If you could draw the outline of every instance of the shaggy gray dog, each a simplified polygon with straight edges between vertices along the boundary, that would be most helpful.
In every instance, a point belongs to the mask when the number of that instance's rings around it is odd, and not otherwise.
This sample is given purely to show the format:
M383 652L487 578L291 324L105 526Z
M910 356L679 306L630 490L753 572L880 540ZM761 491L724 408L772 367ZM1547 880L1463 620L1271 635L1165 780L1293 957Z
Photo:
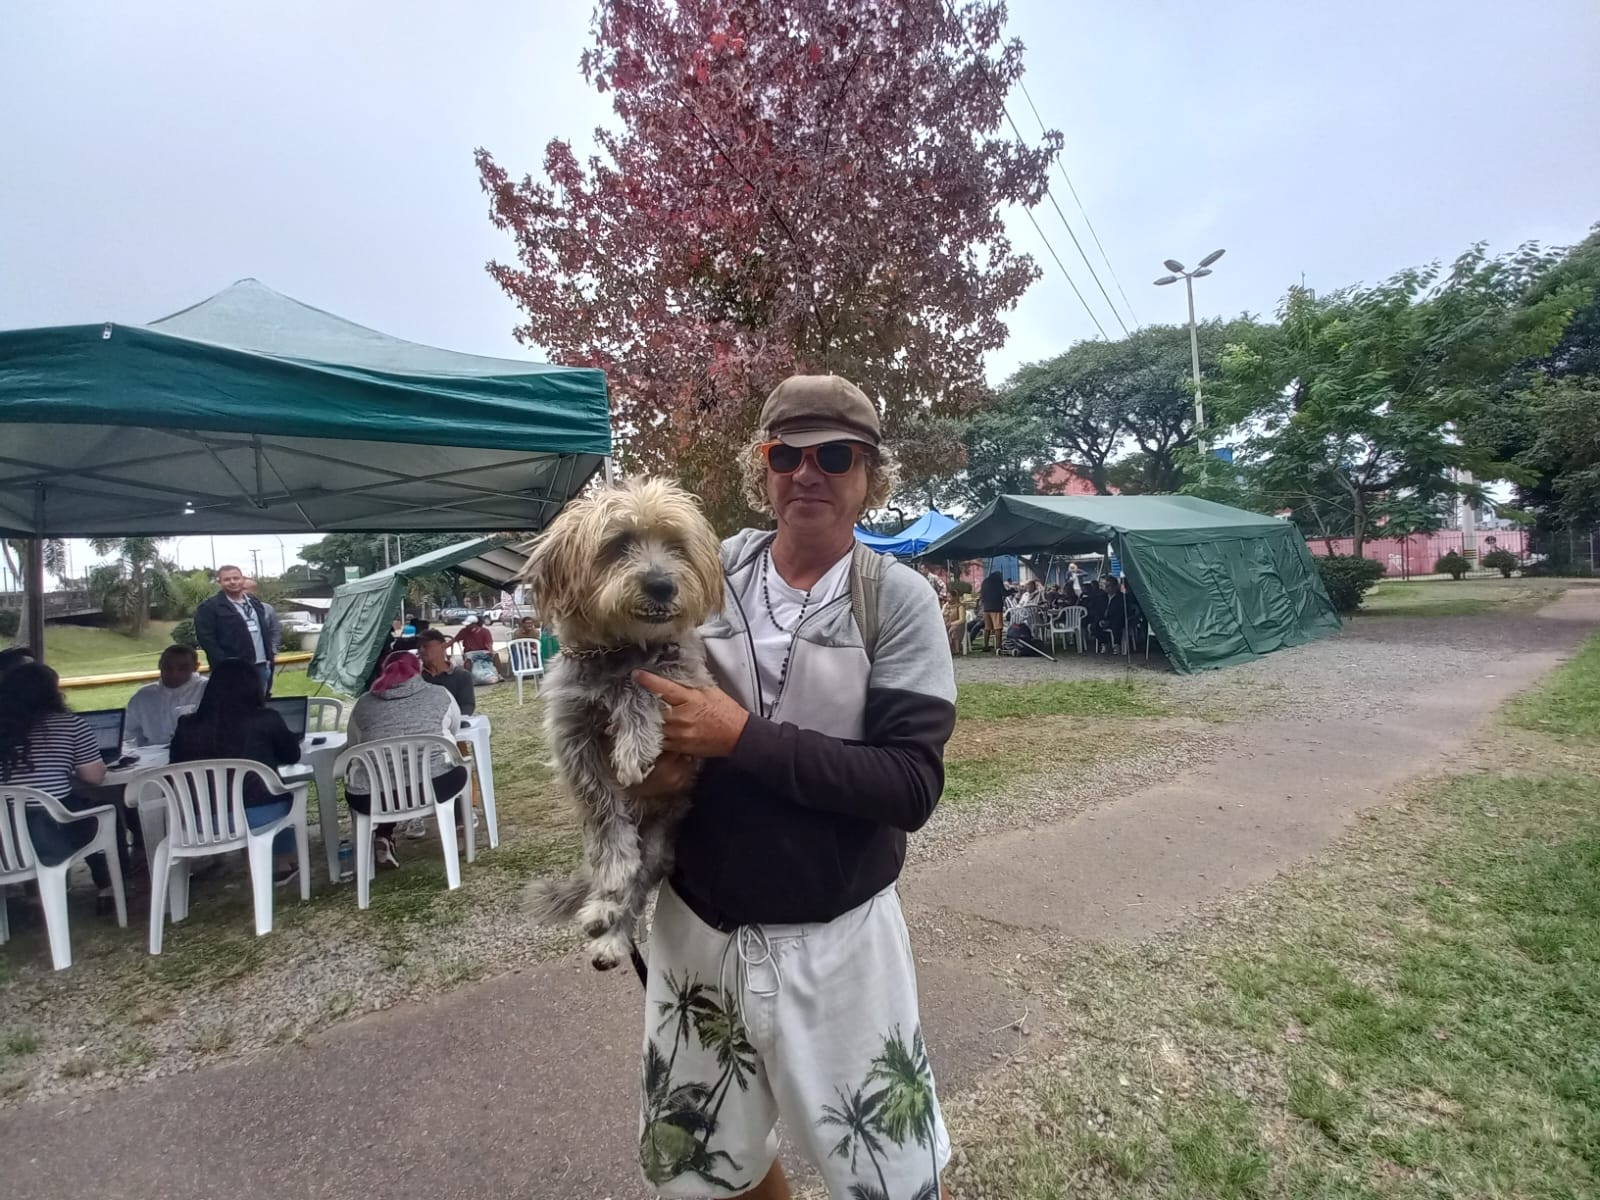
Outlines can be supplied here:
M687 794L640 799L628 791L646 779L662 749L662 702L634 682L632 672L643 669L693 688L712 684L696 628L722 604L724 584L718 539L690 494L662 481L643 481L594 493L567 506L539 539L524 574L544 621L556 629L562 649L546 673L543 689L546 731L556 766L583 820L587 870L567 880L535 882L531 890L534 916L545 923L576 919L590 940L588 951L596 969L611 969L631 952L633 930L653 887L671 871L674 837L691 800Z

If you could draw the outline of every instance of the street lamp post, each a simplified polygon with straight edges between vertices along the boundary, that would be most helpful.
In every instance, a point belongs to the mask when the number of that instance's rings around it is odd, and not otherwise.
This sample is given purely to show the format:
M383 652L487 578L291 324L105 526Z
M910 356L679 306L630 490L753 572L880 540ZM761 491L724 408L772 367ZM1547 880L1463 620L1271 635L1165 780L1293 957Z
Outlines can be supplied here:
M1186 284L1191 354L1192 373L1195 389L1195 415L1198 438L1204 448L1204 415L1197 331L1192 280L1212 274L1211 266L1222 257L1225 251L1218 249L1204 257L1194 271L1186 270L1183 264L1173 259L1165 260L1163 265L1172 273L1154 281L1156 286L1170 285L1182 278Z

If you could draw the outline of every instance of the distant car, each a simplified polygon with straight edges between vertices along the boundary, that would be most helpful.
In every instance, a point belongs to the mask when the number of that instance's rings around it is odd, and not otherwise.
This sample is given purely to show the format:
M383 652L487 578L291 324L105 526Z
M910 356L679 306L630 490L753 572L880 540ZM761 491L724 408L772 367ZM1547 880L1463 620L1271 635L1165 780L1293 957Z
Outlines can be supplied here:
M498 623L502 618L502 608L491 608L482 610L478 614L482 622L486 624Z
M475 615L473 610L463 607L453 607L442 610L440 619L445 624L460 624L469 616Z
M283 628L303 632L309 632L320 628L319 622L309 613L298 611L288 611L280 614L280 621Z

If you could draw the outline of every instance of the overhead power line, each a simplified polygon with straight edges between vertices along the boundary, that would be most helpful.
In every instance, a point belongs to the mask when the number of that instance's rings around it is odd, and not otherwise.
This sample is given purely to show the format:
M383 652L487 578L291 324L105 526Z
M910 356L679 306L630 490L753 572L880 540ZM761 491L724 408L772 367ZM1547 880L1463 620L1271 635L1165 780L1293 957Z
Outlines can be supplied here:
M1125 305L1136 326L1141 324L1136 313L1083 204L1059 156L1056 160L1056 165L1068 187L1088 230ZM1024 83L1019 80L1019 87L1042 132L1046 132L1046 126Z
M1030 209L1024 207L1023 211L1027 216L1075 295L1104 340L1110 340L1104 328L1055 251Z
M1062 261L1029 208L1024 207L1024 211L1083 308L1104 340L1110 340L1102 324ZM1129 331L1075 234L1046 183L1043 193L1050 201L1116 320L1126 336ZM978 48L954 4L954 0L946 0L947 11L960 29L965 40L976 57L987 59ZM1028 143L1012 117L1008 107L1002 101L1002 111L1017 140L1024 145Z

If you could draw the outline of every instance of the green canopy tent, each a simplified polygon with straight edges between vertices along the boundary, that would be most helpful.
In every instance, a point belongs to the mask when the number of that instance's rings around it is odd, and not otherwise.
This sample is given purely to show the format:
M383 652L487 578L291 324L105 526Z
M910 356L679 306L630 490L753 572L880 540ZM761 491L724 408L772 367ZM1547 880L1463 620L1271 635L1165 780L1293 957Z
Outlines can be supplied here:
M311 677L353 696L363 691L411 580L448 571L499 591L510 590L523 569L528 556L506 537L497 536L470 540L422 555L337 587L308 671Z
M145 326L106 323L0 332L0 534L35 538L198 534L540 530L610 455L609 409L603 372L455 353L397 339L303 304L249 279L189 308ZM32 555L28 590L42 591L42 564ZM29 640L43 636L37 619Z
M1180 496L1111 496L1077 497L1004 495L927 548L924 558L953 560L1005 554L1091 552L1113 546L1139 603L1175 670L1185 673L1239 663L1277 649L1298 645L1338 629L1341 624L1301 535L1290 522L1196 498Z

